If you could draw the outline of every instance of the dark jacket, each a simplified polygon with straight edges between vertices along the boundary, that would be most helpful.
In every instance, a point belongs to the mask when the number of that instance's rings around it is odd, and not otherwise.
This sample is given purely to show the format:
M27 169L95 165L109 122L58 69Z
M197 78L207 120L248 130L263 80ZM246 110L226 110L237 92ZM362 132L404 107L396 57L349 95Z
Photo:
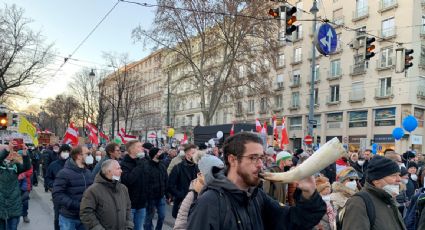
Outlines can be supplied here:
M59 171L64 167L66 160L62 159L58 159L50 164L47 170L46 176L45 179L45 184L46 184L48 188L52 189L56 177Z
M354 168L356 171L360 179L359 183L360 182L363 187L366 181L366 177L365 172L367 168L366 162L361 166L357 163L359 162L354 162L350 160L349 159L350 166Z
M19 174L28 170L31 168L31 164L29 156L23 156L23 164L13 163L6 165L4 161L10 152L3 150L0 153L0 219L4 220L13 217L18 217L22 215L22 208L21 191L19 186L18 177Z
M174 167L170 175L168 183L168 187L169 191L174 197L174 203L172 211L172 215L175 219L177 217L178 211L182 201L188 193L190 184L192 180L196 178L199 171L197 165L184 159L179 164Z
M321 171L322 174L329 179L330 184L331 184L336 181L336 163L333 163L331 164L327 167Z
M146 163L146 159L133 159L127 154L120 163L122 171L121 181L128 189L129 194L131 202L131 209L138 209L145 208L147 204L146 189L146 179L145 181L146 176L144 173L144 168Z
M412 180L409 174L408 184L407 182L406 187L406 194L408 199L410 200L413 195L415 194L415 192L418 187L418 183L417 182Z
M198 198L189 216L188 225L188 229L230 229L235 230L239 229L248 230L277 229L284 230L295 229L299 230L310 229L317 225L326 212L326 204L317 191L309 200L304 200L301 195L301 191L298 189L295 195L296 201L296 206L292 207L288 206L282 206L257 187L252 187L247 191L242 191L234 184L221 172L215 176L215 178Z
M84 192L93 182L92 173L87 169L78 167L73 159L70 158L66 161L63 169L59 171L54 182L53 187L53 192L52 194L54 203L61 207L60 208L59 213L65 217L73 219L79 219L80 203Z
M148 199L159 199L165 196L167 188L168 175L167 172L165 165L161 162L156 162L152 160L148 160L145 170L146 180L146 185L148 189L147 188L146 194Z
M84 193L80 207L80 219L87 229L94 230L124 230L133 229L134 224L133 223L131 213L131 203L127 188L119 182L107 179L101 172L95 176L95 181Z
M397 207L396 202L389 194L382 189L377 188L366 182L365 186L362 190L369 194L375 207L376 213L376 217L374 226L373 230L402 230L406 229L404 222L399 212ZM343 225L342 229L345 230L358 229L367 230L371 229L370 226L370 222L367 213L365 204L363 200L360 196L353 196L346 202L345 212L343 220Z

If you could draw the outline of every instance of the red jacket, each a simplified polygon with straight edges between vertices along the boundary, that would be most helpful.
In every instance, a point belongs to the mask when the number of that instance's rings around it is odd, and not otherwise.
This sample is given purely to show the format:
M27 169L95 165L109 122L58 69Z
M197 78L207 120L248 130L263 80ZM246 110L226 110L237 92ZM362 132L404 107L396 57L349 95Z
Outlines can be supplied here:
M33 173L33 167L30 168L30 169L20 174L19 173L18 180L24 180L25 178L26 182L27 191L31 191L32 185L31 181L31 177Z

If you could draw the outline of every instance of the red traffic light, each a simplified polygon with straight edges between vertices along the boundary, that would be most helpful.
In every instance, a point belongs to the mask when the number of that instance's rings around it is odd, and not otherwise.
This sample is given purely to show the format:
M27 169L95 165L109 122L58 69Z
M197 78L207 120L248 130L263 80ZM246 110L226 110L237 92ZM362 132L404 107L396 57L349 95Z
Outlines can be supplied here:
M269 15L275 17L273 18L278 18L279 16L279 10L277 9L270 9L268 13Z

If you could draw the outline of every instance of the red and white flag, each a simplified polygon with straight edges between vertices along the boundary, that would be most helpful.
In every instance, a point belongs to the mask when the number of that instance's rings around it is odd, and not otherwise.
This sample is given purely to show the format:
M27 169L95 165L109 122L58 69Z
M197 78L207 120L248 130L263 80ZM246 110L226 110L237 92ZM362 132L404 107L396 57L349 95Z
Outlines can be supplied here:
M182 141L181 139L181 144L187 144L188 142L188 138L186 132L185 132Z
M264 122L264 125L261 130L261 134L266 135L267 135L267 122Z
M124 128L121 128L118 134L118 135L121 139L122 143L125 144L129 141L132 140L136 140L137 138L136 136L130 135L125 132Z
M285 116L284 118L283 116L282 121L282 126L281 143L281 149L284 149L284 145L285 145L289 144L289 140L287 131L286 126Z
M87 122L86 127L89 131L89 139L91 143L98 145L99 143L98 134L97 136L98 132L98 129L93 125L89 123L88 124Z
M104 139L108 142L109 142L109 137L101 131L99 131L99 136Z
M261 133L262 129L261 123L259 121L257 117L256 119L256 131L257 133Z
M278 138L278 134L277 125L277 120L276 115L273 115L272 119L273 125L273 132L274 138L277 142Z
M233 136L234 134L234 121L230 130L230 136Z
M78 137L78 128L75 127L73 122L71 122L65 134L62 142L66 144L71 144L73 146L77 146L79 142Z

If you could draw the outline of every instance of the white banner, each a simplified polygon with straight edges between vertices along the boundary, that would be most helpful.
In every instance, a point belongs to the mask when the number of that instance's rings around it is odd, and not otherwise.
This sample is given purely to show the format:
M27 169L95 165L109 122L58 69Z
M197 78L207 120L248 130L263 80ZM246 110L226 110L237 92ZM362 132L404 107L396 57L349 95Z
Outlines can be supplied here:
M422 145L423 136L419 135L411 135L411 140L412 144L418 145Z

